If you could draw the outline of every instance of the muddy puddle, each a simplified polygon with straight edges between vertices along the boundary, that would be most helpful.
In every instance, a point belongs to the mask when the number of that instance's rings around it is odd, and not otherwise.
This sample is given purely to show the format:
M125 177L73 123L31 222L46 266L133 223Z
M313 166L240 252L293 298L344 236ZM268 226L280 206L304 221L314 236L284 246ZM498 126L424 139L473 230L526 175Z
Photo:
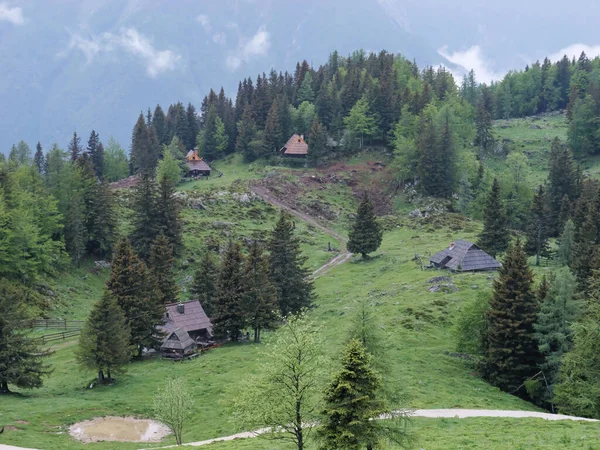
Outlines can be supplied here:
M84 442L112 441L135 442L157 442L161 440L170 433L168 428L162 424L152 420L141 419L137 419L130 417L103 417L77 423L71 426L69 430L72 437Z

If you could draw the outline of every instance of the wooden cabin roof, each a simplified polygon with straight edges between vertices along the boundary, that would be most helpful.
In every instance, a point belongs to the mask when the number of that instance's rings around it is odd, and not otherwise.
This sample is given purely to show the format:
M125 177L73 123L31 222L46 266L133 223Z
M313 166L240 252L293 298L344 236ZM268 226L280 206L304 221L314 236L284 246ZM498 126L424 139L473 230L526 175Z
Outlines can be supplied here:
M189 150L186 156L186 160L189 161L201 161L202 159L203 158L198 155L198 150L196 149L192 149L194 150Z
M188 170L193 171L191 170L208 171L212 171L211 167L201 158L199 159L201 160L188 160L187 162Z
M493 270L501 267L501 263L481 249L473 243L463 240L458 240L449 247L437 253L430 258L431 262L439 265L444 268L457 271L466 271Z
M308 151L308 145L303 138L304 137L294 133L286 143L280 150L285 155L307 155Z
M177 329L172 331L167 335L160 349L177 350L184 350L194 345L195 341L190 337L186 330L182 328Z
M204 311L198 300L188 301L189 302L166 304L165 310L164 324L158 328L167 334L180 328L188 332L205 330L212 336L212 325L210 320Z

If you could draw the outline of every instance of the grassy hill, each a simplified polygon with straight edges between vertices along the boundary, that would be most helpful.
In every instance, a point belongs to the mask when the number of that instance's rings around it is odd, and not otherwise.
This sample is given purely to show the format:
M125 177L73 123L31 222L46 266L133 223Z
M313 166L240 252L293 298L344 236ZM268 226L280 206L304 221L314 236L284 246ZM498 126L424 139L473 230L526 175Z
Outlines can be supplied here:
M346 232L349 214L355 210L357 195L367 188L376 196L386 231L382 245L371 260L363 261L356 257L315 280L318 307L310 314L321 326L332 368L349 329L351 318L359 300L367 300L384 335L392 375L388 386L402 398L394 407L536 410L534 406L491 386L478 377L471 362L454 356L454 339L450 328L462 305L480 293L491 289L493 274L451 274L451 281L440 282L431 279L448 274L434 270L422 270L414 259L416 254L426 257L459 238L474 239L480 228L480 223L454 214L433 215L420 219L411 218L386 188L388 177L386 155L367 152L351 160L318 170L246 165L236 158L217 164L224 177L183 184L186 253L178 262L178 275L184 288L200 251L207 246L216 246L229 240L262 239L277 219L278 209L254 196L250 187L254 183L342 234ZM88 389L94 374L80 371L73 358L75 339L56 344L50 362L55 370L42 389L1 399L0 423L13 427L3 434L0 443L48 449L134 449L153 445L113 443L83 444L70 439L66 427L80 420L105 415L151 416L152 400L157 387L170 377L183 377L193 389L196 402L193 417L184 432L184 442L197 441L241 432L229 419L229 406L239 381L250 374L261 374L262 351L274 335L266 332L263 345L249 343L231 344L211 351L194 360L178 363L155 358L131 363L115 385ZM476 419L413 419L411 429L416 438L415 448L434 449L461 448L475 449L596 448L600 433L598 423L548 422L538 419ZM558 116L497 123L496 133L527 153L533 180L544 179L544 159L554 134L564 137L564 120ZM91 262L56 281L55 293L59 303L52 316L82 320L99 297L108 271L90 272ZM297 220L297 227L310 268L317 268L335 255L326 251L328 242L339 248L342 244L312 225ZM220 450L289 448L280 443L257 439L213 444L204 448ZM497 159L495 170L505 170L502 159ZM448 284L435 293L429 289L438 284Z

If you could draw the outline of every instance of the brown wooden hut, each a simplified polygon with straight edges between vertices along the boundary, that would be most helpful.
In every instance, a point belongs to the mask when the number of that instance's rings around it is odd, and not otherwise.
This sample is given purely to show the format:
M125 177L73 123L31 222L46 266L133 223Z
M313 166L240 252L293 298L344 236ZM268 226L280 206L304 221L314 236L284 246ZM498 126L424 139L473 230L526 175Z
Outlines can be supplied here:
M437 253L430 258L430 262L434 267L447 269L460 272L475 271L486 271L499 269L502 266L500 262L472 243L464 240L458 240L455 242L451 243L449 247Z
M195 340L191 338L184 328L179 328L168 333L161 347L161 351L163 352L163 356L174 358L180 358L194 353L197 348L197 344Z
M211 339L213 334L212 329L212 323L205 313L199 301L194 299L193 301L167 304L165 307L165 314L163 318L163 325L159 326L159 330L167 335L171 334L174 330L183 329L193 340L200 341L207 341Z
M286 143L280 150L283 155L288 157L303 158L307 156L308 152L308 145L305 141L303 135L294 134Z
M189 151L186 156L186 161L188 168L188 176L210 176L212 170L210 166L198 155L198 150L194 149Z

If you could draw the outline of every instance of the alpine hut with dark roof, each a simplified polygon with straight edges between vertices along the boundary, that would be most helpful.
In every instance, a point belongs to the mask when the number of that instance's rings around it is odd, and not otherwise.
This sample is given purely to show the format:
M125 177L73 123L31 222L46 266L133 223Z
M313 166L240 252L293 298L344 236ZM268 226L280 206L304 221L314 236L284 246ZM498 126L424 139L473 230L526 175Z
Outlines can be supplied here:
M195 340L190 337L189 333L186 332L184 328L179 328L168 333L161 347L161 351L163 352L163 356L174 358L180 358L193 353L197 348L197 344Z
M502 265L494 258L478 247L473 243L463 240L457 240L447 248L430 257L430 263L437 268L443 268L459 272L487 271L499 269Z
M186 161L188 168L188 176L210 176L212 170L210 166L198 155L198 150L194 149L189 151L186 156Z
M290 157L302 158L307 156L308 152L308 145L305 141L303 135L294 134L279 151L285 156Z
M163 324L157 328L166 336L161 347L163 353L178 356L184 355L185 351L189 350L190 344L187 337L195 344L199 342L206 342L212 339L213 334L211 321L205 313L199 301L196 300L187 302L167 304L165 307L165 315L163 318Z

